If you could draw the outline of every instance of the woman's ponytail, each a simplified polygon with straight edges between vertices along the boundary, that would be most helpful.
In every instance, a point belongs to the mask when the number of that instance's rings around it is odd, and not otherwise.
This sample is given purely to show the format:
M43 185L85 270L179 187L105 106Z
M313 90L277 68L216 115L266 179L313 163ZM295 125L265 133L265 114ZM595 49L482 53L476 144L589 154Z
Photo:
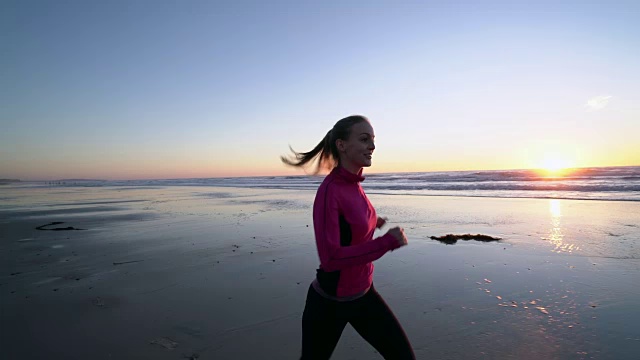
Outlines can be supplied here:
M317 159L317 164L313 173L316 174L323 170L330 171L339 164L339 153L336 144L336 140L340 139L346 141L349 137L351 128L353 125L362 121L369 121L366 117L358 115L354 115L342 119L336 123L332 129L328 131L324 138L309 152L297 152L290 147L293 156L281 156L282 162L290 166L299 167L303 167L309 163Z

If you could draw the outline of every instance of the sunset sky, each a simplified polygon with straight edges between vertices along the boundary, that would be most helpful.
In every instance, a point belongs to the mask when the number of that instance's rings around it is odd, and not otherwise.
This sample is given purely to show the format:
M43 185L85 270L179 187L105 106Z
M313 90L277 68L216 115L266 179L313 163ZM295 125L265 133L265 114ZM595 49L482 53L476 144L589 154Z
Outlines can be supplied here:
M376 132L377 147L370 172L388 172L640 165L640 1L454 1L252 1L49 1L3 1L0 5L0 124L0 178L35 180L70 178L113 179L171 178L303 174L300 170L287 168L278 159L292 148L301 151L311 150L338 119L356 113L369 117Z

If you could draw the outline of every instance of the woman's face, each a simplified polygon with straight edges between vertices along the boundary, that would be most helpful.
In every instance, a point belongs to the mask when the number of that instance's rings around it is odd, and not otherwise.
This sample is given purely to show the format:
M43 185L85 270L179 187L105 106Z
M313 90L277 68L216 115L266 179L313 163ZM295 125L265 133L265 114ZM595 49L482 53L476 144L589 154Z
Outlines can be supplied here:
M367 167L371 166L372 154L375 148L374 141L375 138L374 131L371 125L368 121L362 121L352 126L350 136L346 141L340 140L337 141L338 150L340 151L341 162L342 166L350 170L357 171L363 167Z

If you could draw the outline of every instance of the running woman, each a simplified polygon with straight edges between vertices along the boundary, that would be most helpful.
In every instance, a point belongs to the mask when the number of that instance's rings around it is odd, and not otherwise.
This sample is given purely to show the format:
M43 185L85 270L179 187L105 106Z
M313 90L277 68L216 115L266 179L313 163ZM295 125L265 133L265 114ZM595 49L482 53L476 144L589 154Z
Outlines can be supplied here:
M362 174L363 168L371 166L375 135L369 120L365 116L354 115L339 120L316 147L308 152L299 153L292 150L294 154L293 158L281 157L283 163L300 168L317 158L316 174L321 170L330 170L317 191L313 209L314 232L320 263L316 276L309 287L302 319L302 360L313 359L329 359L335 348L347 322L386 359L415 359L409 340L395 316L373 285L374 262L388 252L408 244L403 229L399 227L391 228L384 236L373 239L374 230L385 225L386 219L379 217L360 185L365 178Z

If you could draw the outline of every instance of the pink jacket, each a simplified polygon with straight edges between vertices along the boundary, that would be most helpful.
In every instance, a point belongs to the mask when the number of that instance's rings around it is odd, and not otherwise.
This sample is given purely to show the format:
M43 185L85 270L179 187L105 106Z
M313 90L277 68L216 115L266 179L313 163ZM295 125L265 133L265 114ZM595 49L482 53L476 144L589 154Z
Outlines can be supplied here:
M353 174L341 167L336 167L324 180L318 189L314 203L313 215L316 243L321 264L317 272L317 280L324 292L334 297L346 297L365 292L372 284L374 266L372 262L382 256L388 251L398 248L398 241L391 235L386 235L373 239L373 235L376 228L377 214L360 185L364 178L361 174Z

